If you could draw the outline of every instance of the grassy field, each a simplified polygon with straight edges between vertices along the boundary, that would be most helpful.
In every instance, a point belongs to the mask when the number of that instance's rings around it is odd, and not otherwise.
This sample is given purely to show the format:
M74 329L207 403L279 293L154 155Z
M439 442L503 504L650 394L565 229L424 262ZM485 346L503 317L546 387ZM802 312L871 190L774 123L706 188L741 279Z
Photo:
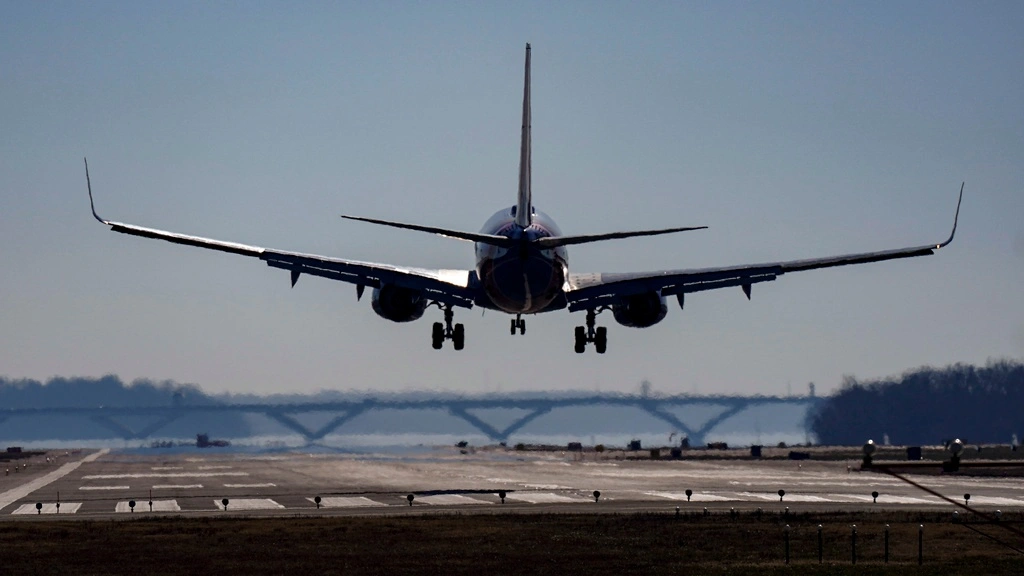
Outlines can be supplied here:
M789 516L791 565L784 563L783 518L777 515L731 515L614 514L430 514L399 517L153 518L99 521L23 521L0 523L0 574L609 574L943 574L1024 574L1024 556L949 520L946 514L906 512L876 513L797 514ZM989 524L970 525L1021 549L1024 545L1019 536ZM924 565L917 566L917 525L924 524ZM890 563L883 564L883 527L890 524ZM817 564L817 524L823 524L824 565ZM851 524L857 524L857 565L851 565ZM1019 528L1020 516L1003 517Z

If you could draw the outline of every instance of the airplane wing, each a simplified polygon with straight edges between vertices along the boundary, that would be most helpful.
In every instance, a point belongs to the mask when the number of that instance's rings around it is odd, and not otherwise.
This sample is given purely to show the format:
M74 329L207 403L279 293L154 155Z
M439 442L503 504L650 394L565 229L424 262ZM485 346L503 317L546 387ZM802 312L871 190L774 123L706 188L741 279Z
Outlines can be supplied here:
M718 268L658 271L642 273L604 273L570 274L568 279L569 289L566 293L570 312L621 304L626 297L655 292L665 296L675 295L682 307L684 295L688 293L740 286L749 299L752 284L771 281L786 273L928 255L949 244L954 238L963 189L962 185L952 232L947 240L941 243L883 251L860 253L820 258Z
M426 298L459 307L472 308L476 293L475 272L467 270L437 270L405 267L365 262L278 250L182 234L105 220L96 213L93 202L86 163L87 182L93 216L100 222L109 226L112 231L181 244L258 258L272 267L290 271L293 287L302 273L355 284L358 296L366 286L376 288L388 284L421 291Z

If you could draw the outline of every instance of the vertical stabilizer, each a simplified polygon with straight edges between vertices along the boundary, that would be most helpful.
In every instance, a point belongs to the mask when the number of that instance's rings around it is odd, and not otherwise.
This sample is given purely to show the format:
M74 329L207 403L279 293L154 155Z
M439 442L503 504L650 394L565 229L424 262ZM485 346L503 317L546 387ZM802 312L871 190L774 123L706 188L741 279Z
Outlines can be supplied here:
M526 44L524 92L523 103L520 164L519 175L519 185L516 217L515 221L518 226L525 228L532 224L531 171L531 118L530 95L530 44Z

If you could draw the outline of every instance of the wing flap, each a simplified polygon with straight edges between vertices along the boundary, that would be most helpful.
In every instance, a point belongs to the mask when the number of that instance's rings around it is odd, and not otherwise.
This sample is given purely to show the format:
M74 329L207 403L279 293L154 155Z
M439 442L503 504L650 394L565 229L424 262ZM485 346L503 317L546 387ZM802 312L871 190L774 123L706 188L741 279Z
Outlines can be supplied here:
M475 274L468 270L437 270L410 268L333 258L299 253L265 250L260 257L271 267L288 270L294 273L305 274L376 288L389 284L422 291L429 299L462 307L472 308L475 296L474 283Z

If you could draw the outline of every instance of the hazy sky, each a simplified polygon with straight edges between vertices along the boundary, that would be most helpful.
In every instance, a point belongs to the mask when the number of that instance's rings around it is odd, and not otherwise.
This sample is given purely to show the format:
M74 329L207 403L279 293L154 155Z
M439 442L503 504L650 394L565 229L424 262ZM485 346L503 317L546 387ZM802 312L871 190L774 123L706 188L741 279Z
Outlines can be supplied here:
M811 380L825 393L839 385L842 375L881 376L920 366L1024 356L1024 9L1020 2L497 3L3 2L0 23L0 372L10 378L115 374L197 383L207 390L264 393L329 389L440 389L473 392L567 389L634 391L644 377L662 392L803 393ZM644 330L621 327L607 313L598 320L609 327L609 353L574 354L572 332L584 315L559 312L529 318L526 337L509 336L507 315L459 310L468 335L465 351L430 349L430 325L441 317L435 308L414 324L395 324L377 317L350 285L306 276L291 290L288 275L257 260L112 233L91 219L81 158L88 155L98 210L105 218L262 246L421 267L471 268L473 247L468 243L339 219L341 212L476 231L492 212L515 203L524 43L533 43L533 200L569 233L708 224L708 231L571 247L571 270L626 271L742 264L938 243L948 235L960 182L967 182L957 239L937 256L789 275L755 287L749 303L738 288L692 295L660 324Z

